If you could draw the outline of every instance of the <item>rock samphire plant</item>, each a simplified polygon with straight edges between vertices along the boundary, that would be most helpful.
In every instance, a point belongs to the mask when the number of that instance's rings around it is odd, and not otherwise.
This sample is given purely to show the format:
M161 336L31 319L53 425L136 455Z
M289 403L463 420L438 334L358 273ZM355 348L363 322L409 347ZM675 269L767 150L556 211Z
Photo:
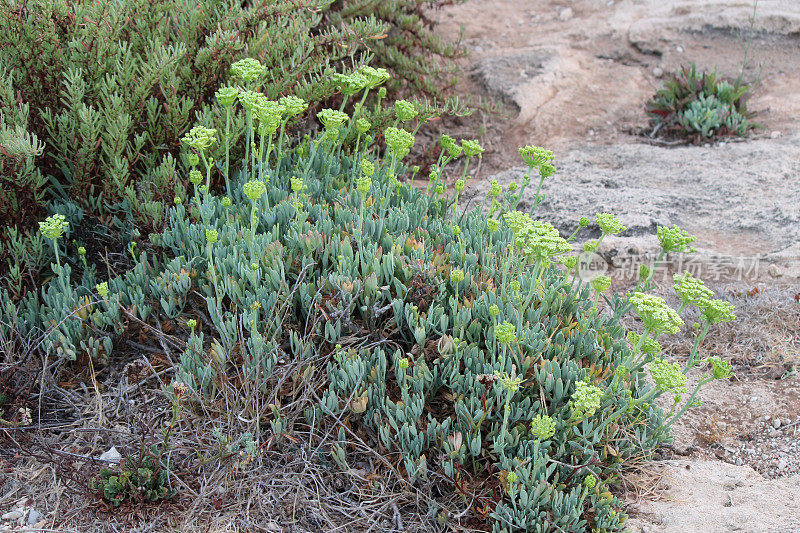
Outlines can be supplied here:
M370 132L360 116L322 109L319 133L289 150L280 126L303 102L271 99L246 87L240 68L227 100L248 110L246 138L250 148L223 194L212 194L204 182L205 149L226 140L215 130L196 130L185 139L193 190L167 210L165 231L151 236L152 247L135 253L135 267L101 284L87 267L80 284L63 287L70 267L62 262L56 279L17 305L5 299L0 324L12 324L24 334L38 336L49 357L74 357L80 350L102 356L126 333L122 313L144 323L174 322L170 345L181 347L171 386L197 405L212 406L225 386L270 399L291 373L296 388L311 374L327 376L298 420L289 421L277 402L262 410L245 406L242 418L253 420L254 449L271 433L282 436L298 423L332 431L331 463L346 468L357 431L408 481L422 490L432 482L463 495L468 514L496 531L615 531L623 529L627 515L609 489L630 462L649 457L659 443L669 440L669 424L697 400L697 390L686 391L686 373L692 368L710 369L700 382L728 376L730 369L722 360L702 357L702 339L712 324L732 319L730 308L690 275L675 276L682 307L676 311L648 292L651 279L646 271L634 293L606 298L610 310L599 312L596 295L609 289L607 279L586 285L577 274L580 264L571 244L553 226L515 208L526 187L506 193L493 186L491 214L454 209L455 198L446 194L445 176L464 179L483 150L477 142L443 137L440 157L425 188L412 185L402 159L411 149L420 119L410 104L396 105L397 123L381 132ZM691 357L684 366L662 360L658 339L684 327L680 313L687 306L699 307L703 321ZM555 171L552 152L527 146L520 152L539 182ZM351 156L341 150L342 138L354 127L363 135L384 135L386 152L369 142ZM658 229L664 252L686 251L693 238L675 227ZM355 93L376 89L387 78L381 70L366 70L348 80ZM596 216L604 235L626 229L610 214ZM619 318L634 312L643 325L638 332L625 332ZM670 412L663 411L656 399L666 393L674 401ZM464 489L471 486L477 496L469 499Z

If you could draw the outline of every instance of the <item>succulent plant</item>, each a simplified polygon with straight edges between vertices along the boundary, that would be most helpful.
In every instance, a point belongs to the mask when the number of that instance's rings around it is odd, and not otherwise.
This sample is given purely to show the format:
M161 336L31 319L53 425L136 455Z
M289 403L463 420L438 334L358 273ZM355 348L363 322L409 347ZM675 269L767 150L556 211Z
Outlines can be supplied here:
M496 207L491 218L477 208L459 215L442 196L446 161L480 156L480 145L443 138L439 164L432 170L432 185L423 190L397 178L410 172L401 163L413 142L413 133L391 127L386 130L387 154L381 159L369 148L348 156L332 141L359 119L329 109L319 113L325 129L305 147L289 148L285 158L245 160L224 197L204 189L189 207L179 202L167 209L164 231L151 237L153 247L136 255L133 269L100 284L90 269L76 287L64 292L50 282L40 301L33 299L0 310L0 324L57 323L47 340L52 353L72 357L81 349L95 355L121 331L120 309L133 310L140 322L170 320L184 325L185 345L174 370L173 385L191 391L190 401L213 402L223 383L236 382L267 396L283 383L279 375L300 361L328 377L318 403L309 409L307 424L362 426L377 449L400 457L401 471L413 482L438 470L453 480L465 473L490 487L502 471L506 489L491 512L493 532L529 530L533 523L542 531L622 530L626 517L606 486L630 457L650 454L669 436L665 427L693 403L698 389L669 421L654 399L663 393L685 393L685 370L703 361L712 367L708 379L721 379L731 371L720 359L698 359L696 348L686 369L657 359L659 335L678 332L684 321L664 301L640 290L628 297L608 298L612 313L599 314L587 285L569 275L578 262L571 245L553 226L516 210L517 199L493 190ZM689 278L678 278L679 293L700 310L707 327L733 317L728 303L713 299ZM103 300L86 305L90 328L71 318L83 295L96 286ZM534 169L551 163L551 152L529 146L521 152ZM640 317L645 332L628 335L619 318L632 309ZM275 403L270 426L277 437L292 427ZM611 214L596 216L604 236L625 229ZM332 449L332 460L342 468L348 464L344 435ZM211 134L198 130L190 141L201 156ZM688 243L688 237L670 231L665 246L674 249ZM610 279L594 281L595 292L607 291ZM368 74L356 84L375 83ZM197 306L203 309L203 322L198 322Z

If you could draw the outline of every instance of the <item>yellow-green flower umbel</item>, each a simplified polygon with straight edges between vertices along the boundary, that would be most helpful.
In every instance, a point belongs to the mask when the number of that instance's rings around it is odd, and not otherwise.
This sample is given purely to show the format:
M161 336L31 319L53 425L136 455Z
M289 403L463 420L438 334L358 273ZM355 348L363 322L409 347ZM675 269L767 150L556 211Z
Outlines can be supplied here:
M633 306L637 314L644 324L646 329L657 335L664 333L676 334L684 324L684 322L676 311L669 307L663 299L654 295L639 293L635 293L629 297L629 301Z
M253 58L245 58L232 64L230 72L233 79L239 82L243 85L248 85L254 81L257 81L263 74L266 68L259 61Z
M64 215L56 214L49 217L44 221L39 222L40 231L45 238L56 240L63 236L64 233L69 226L69 222L66 221Z

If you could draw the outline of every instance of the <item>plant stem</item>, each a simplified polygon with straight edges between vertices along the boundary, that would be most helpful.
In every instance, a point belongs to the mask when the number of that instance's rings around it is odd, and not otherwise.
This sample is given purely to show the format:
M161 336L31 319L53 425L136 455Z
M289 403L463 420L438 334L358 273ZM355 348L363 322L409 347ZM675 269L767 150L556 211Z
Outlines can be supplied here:
M225 177L226 185L226 192L227 196L231 196L230 180L229 176L230 162L230 138L229 140L230 132L230 107L226 107L226 121L225 140L226 144L225 148L226 154Z

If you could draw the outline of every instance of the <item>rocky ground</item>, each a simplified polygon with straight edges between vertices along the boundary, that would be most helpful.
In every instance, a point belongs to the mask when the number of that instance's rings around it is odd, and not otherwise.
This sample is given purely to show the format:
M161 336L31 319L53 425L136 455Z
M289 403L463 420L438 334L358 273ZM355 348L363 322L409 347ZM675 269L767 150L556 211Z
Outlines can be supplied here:
M605 241L597 267L613 277L618 288L629 286L640 262L652 263L657 245L655 226L676 224L698 236L697 254L669 258L656 291L669 298L669 273L687 269L709 281L717 294L735 303L739 320L711 334L704 348L710 355L721 355L732 361L736 375L731 381L711 383L702 393L703 404L675 425L675 444L639 478L633 478L629 500L633 531L800 532L800 271L800 7L792 0L759 1L754 19L752 0L595 0L553 1L501 0L490 2L468 1L436 13L443 36L454 37L460 31L471 53L460 88L465 96L501 100L505 114L472 117L462 122L465 137L480 126L486 151L480 176L464 193L464 202L482 202L492 178L504 185L522 179L524 172L515 148L529 143L554 149L558 174L546 181L536 217L551 222L565 234L573 232L580 216L605 211L616 213L629 229L618 238ZM749 105L760 128L746 141L735 139L698 146L678 146L653 140L643 107L666 74L692 62L728 77L761 80ZM690 348L689 337L672 340L666 350L678 361Z

